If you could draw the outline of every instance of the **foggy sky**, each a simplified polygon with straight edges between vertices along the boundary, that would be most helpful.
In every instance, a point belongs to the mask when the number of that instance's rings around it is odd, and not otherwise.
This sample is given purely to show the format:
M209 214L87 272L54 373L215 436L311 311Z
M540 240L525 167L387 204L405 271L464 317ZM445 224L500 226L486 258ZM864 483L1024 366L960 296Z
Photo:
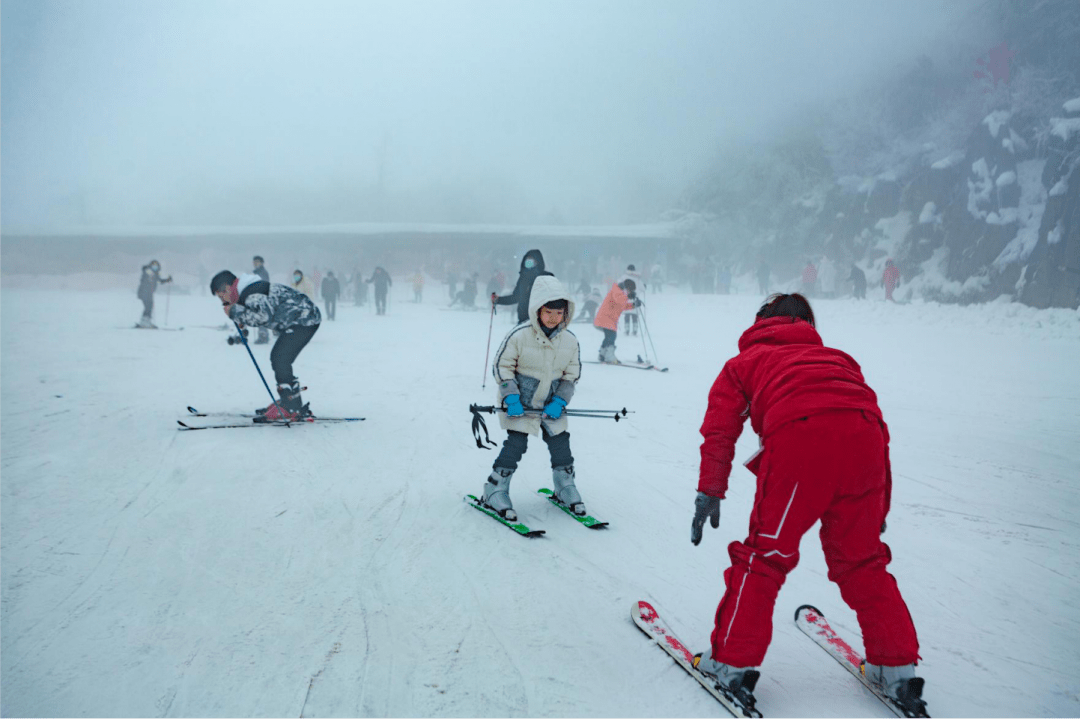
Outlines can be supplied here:
M363 2L3 0L2 11L2 222L4 231L98 225L359 221L391 210L424 220L636 222L671 204L723 141L766 136L796 119L807 102L845 92L916 57L925 44L957 24L973 3L832 1L828 2L646 2L575 0L563 2Z

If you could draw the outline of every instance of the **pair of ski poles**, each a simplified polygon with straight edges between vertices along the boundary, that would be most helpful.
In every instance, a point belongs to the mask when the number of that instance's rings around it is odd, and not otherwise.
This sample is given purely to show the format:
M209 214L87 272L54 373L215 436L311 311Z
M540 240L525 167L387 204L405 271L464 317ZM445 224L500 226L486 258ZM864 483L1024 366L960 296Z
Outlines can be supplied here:
M492 405L482 406L471 404L470 411L473 415L472 424L472 431L479 449L491 449L486 445L497 446L495 442L491 442L486 424L480 413L493 414L497 412L506 412L505 408ZM563 416L606 419L613 419L617 422L631 412L624 408L619 410L573 409L563 409ZM545 410L529 408L525 410L525 415L542 415ZM483 439L480 437L483 432Z
M654 344L647 326L645 307L644 302L639 306L642 329L642 338L643 346L647 359L649 355L649 348L645 343L648 339L648 345L652 347L652 362L658 365L658 359Z

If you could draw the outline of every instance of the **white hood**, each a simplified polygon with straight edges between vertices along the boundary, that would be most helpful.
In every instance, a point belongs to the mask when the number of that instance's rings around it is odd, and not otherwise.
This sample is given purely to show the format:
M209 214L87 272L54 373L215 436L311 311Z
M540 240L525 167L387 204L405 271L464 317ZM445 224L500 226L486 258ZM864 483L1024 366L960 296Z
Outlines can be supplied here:
M570 294L565 287L556 277L548 275L541 275L536 278L532 287L529 302L529 311L530 321L537 331L543 332L536 314L543 305L555 300L563 299L569 302L565 318L559 326L560 331L566 328L573 318L575 310L575 304Z

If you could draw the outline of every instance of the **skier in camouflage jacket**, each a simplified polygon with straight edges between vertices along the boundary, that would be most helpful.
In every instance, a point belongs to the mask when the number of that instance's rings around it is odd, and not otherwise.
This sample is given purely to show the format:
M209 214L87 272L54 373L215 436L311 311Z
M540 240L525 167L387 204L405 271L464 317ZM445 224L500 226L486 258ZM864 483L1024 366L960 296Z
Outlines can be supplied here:
M292 365L298 355L320 327L321 313L313 301L303 293L284 285L265 281L253 274L245 274L238 278L227 269L215 275L211 283L211 292L222 301L223 308L229 319L241 325L263 327L277 331L279 335L271 351L271 362L277 383L280 400L267 407L264 413L267 419L296 419L309 411L302 402L299 382L293 373Z

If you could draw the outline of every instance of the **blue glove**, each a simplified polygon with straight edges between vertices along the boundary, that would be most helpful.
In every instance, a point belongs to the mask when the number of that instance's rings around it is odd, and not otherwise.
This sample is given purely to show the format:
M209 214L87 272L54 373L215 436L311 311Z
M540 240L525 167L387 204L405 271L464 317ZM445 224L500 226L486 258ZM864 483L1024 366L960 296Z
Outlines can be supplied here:
M556 397L544 407L544 414L550 418L556 420L560 418L564 409L568 403L562 397Z
M507 417L520 417L524 415L524 408L520 400L520 395L514 394L516 395L508 395L505 399Z

